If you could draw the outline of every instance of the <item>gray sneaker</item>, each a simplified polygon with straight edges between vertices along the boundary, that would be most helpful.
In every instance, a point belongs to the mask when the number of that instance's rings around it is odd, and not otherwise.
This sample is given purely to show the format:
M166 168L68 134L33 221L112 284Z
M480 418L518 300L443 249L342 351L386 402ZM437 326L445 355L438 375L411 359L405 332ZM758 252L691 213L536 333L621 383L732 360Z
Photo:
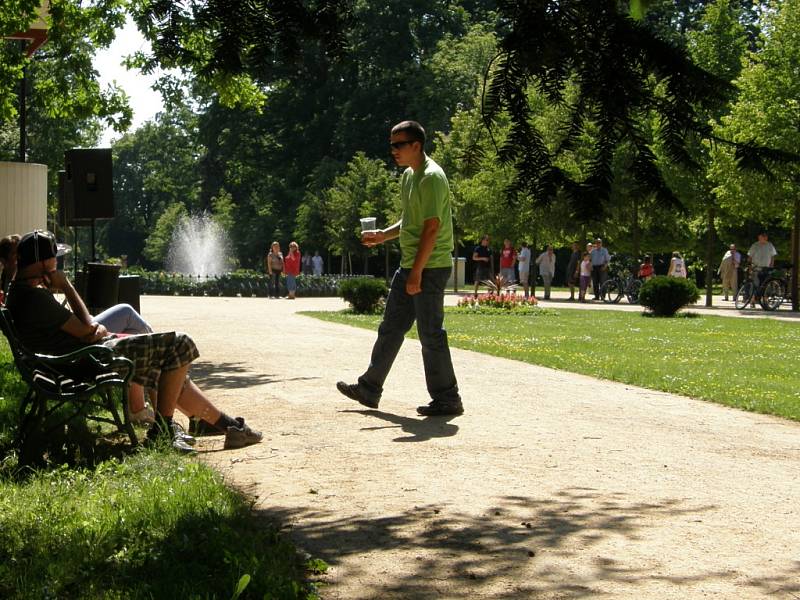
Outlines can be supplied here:
M252 429L245 423L243 419L237 417L237 421L240 423L240 427L229 426L225 435L224 449L230 449L241 448L261 441L263 437L262 433Z

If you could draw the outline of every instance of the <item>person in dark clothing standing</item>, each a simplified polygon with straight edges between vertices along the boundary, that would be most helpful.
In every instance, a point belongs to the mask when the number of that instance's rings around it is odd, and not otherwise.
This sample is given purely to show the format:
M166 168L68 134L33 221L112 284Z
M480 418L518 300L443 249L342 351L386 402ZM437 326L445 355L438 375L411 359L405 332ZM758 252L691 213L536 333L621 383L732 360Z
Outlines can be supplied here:
M477 296L479 286L481 282L492 278L493 265L492 260L492 251L489 245L490 238L488 234L482 237L480 243L474 248L473 252L472 259L475 264L474 271L474 282L475 284L474 295Z

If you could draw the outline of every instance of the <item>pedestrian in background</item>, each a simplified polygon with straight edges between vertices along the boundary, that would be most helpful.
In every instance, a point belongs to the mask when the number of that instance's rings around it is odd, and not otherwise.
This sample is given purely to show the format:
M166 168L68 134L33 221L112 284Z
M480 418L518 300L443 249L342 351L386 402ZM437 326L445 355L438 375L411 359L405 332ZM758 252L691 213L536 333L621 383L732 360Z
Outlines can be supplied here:
M536 260L540 276L542 277L543 284L545 292L544 295L544 299L550 299L551 286L552 280L555 274L556 257L552 245L548 245L545 251L538 256Z
M284 269L284 259L279 242L275 241L271 245L269 253L265 256L265 269L268 275L268 291L269 297L280 298L280 281L281 275Z
M722 292L725 300L729 300L729 291L731 296L735 296L738 286L738 271L741 255L736 250L735 244L730 244L729 248L724 255L718 269L718 273L721 277L722 281Z
M315 251L313 258L312 256L313 275L318 276L322 276L324 269L324 263L322 258L319 253L319 251Z
M302 257L297 243L293 240L289 245L289 251L284 260L284 267L286 275L286 284L288 295L288 299L295 299L296 290L297 286L296 281L296 277L300 274Z
M523 241L517 258L518 264L519 281L523 287L525 299L529 297L529 281L531 261L531 252L527 242Z
M582 259L579 265L579 271L580 275L579 280L579 302L586 302L586 296L587 290L591 282L592 269L590 253L584 252L582 256Z
M513 284L515 281L515 274L514 267L517 256L516 250L513 247L512 243L509 239L505 239L500 254L500 276L509 284Z
M492 251L489 245L489 235L485 234L481 239L479 244L474 247L472 257L474 265L474 294L477 298L478 293L478 289L481 282L492 278Z
M687 277L686 265L681 255L678 251L674 251L670 263L667 275L671 277L683 278Z
M581 258L580 246L578 242L573 242L571 246L572 250L565 273L565 281L569 287L570 293L569 301L574 301L574 295L575 287L579 282L579 265Z
M603 284L607 280L610 257L609 251L604 246L601 238L597 238L594 243L590 256L592 265L592 284L594 297L595 301L600 299L600 291Z

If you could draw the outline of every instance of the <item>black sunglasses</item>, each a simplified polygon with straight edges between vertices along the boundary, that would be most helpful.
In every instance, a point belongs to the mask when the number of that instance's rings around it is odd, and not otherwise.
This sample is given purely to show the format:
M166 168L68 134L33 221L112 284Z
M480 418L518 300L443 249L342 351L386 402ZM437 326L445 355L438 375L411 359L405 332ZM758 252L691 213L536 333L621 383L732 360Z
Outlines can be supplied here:
M399 141L397 142L390 142L390 147L393 149L398 150L406 146L407 145L414 143L414 141Z

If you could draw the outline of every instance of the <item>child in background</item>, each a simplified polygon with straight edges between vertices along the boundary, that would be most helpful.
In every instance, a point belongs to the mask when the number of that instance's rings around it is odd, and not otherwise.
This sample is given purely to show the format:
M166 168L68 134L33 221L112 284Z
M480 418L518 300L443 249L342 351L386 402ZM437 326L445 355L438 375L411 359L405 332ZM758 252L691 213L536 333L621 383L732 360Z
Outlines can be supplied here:
M579 302L586 302L585 298L587 289L591 281L592 266L589 253L584 252L579 267L580 271L579 288Z
M654 276L654 269L652 264L650 255L645 255L644 261L640 266L638 274L638 277L646 281Z

